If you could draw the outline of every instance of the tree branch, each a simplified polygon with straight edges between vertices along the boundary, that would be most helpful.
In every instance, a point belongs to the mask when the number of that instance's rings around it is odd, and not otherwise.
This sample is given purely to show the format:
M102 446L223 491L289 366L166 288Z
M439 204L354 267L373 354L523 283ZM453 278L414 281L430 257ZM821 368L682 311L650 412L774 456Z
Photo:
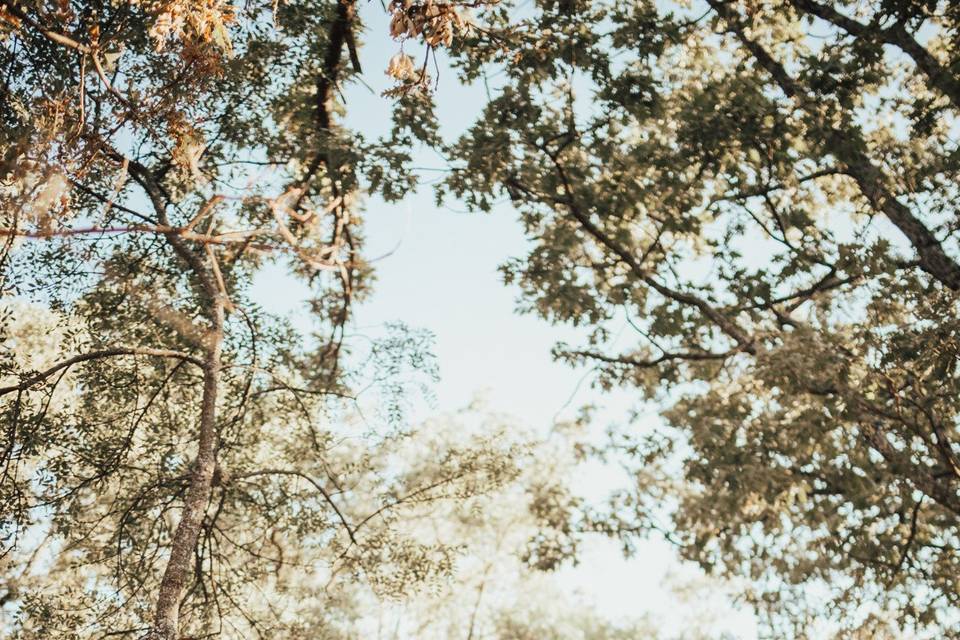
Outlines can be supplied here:
M237 477L240 479L264 475L285 475L298 477L303 479L313 485L336 514L352 543L357 544L353 527L349 524L344 515L333 500L328 491L319 483L311 477L301 472L293 470L275 469L269 469L248 473Z
M949 98L954 107L960 108L960 83L955 75L941 65L938 60L905 29L902 23L898 22L885 30L860 22L841 13L832 7L812 0L790 0L794 7L814 15L842 29L851 36L880 42L898 47L911 58L916 65L927 77L931 84Z
M320 137L329 134L331 123L329 107L342 70L341 60L342 50L345 45L349 47L351 60L355 68L359 72L359 61L356 54L352 25L355 13L355 0L338 0L336 17L331 25L328 44L321 72L316 79L317 89L315 101L317 133ZM308 192L308 185L322 164L330 165L326 149L319 149L311 161L304 175L298 182L303 191L293 209L297 209Z
M960 290L960 264L947 255L939 240L909 209L898 200L886 185L886 177L864 152L865 144L859 132L851 128L839 129L827 122L814 107L815 101L800 83L789 75L783 66L778 62L759 44L747 37L743 18L723 0L707 0L708 3L727 24L730 30L751 54L759 65L769 73L785 95L797 101L800 107L826 132L829 149L845 166L845 172L857 183L861 192L875 209L882 212L907 238L918 255L920 268L952 290Z
M666 362L678 360L689 361L698 361L721 360L737 353L739 349L732 349L725 352L719 353L704 351L667 352L655 358L642 360L627 355L611 356L599 352L579 350L563 352L569 355L582 357L601 361L610 364L617 364L640 368L654 368Z
M573 198L573 186L558 158L550 152L546 152L551 159L568 195L564 202L570 212L584 230L601 244L620 258L638 278L666 298L696 308L739 345L741 349L750 353L755 353L752 338L733 322L708 303L694 295L673 290L654 279L633 256L631 252L622 247L600 229L580 207Z
M219 387L222 368L221 358L222 352L224 316L224 300L214 292L211 311L211 329L203 365L204 374L200 416L200 429L197 452L184 501L182 516L170 543L170 554L161 580L156 603L154 626L149 636L153 640L176 640L179 636L179 616L182 599L191 568L191 561L195 551L204 515L208 505L216 466L216 454L219 437L216 424Z
M203 368L203 362L199 359L188 354L172 350L140 347L116 347L116 348L100 350L72 357L49 368L28 377L16 385L0 387L0 396L13 392L24 391L54 374L73 365L88 361L110 357L129 355L143 355L147 356L179 359Z

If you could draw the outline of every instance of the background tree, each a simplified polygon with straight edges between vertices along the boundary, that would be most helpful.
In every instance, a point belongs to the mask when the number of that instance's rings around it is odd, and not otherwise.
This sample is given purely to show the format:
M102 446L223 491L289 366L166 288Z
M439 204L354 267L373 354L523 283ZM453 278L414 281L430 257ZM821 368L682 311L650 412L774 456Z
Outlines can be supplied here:
M729 589L720 581L679 575L663 587L674 593L674 604L684 612L682 626L664 624L660 612L638 599L638 609L625 616L611 616L600 601L595 601L575 591L559 572L542 570L550 560L554 567L571 555L562 551L572 504L580 502L571 481L588 473L593 461L580 454L590 433L588 422L578 421L562 424L545 439L520 429L510 417L491 412L482 402L475 402L458 412L436 416L419 425L402 459L413 461L431 452L491 438L520 445L522 452L516 458L517 474L497 487L466 500L435 502L417 518L401 518L394 525L409 539L457 541L458 551L449 574L423 588L400 596L368 589L356 581L350 585L354 612L349 637L380 639L393 638L495 640L582 640L647 639L728 640L720 616L729 612L729 603L715 595ZM320 613L320 620L329 618L329 610L314 611L309 604L301 608L306 618Z
M211 633L225 637L346 638L471 638L478 639L674 637L656 633L652 621L609 621L559 587L553 574L537 570L559 545L549 542L563 536L570 500L560 500L583 458L577 454L585 429L570 425L544 442L516 427L511 420L475 404L456 414L436 417L401 434L376 439L357 415L340 415L328 425L275 403L273 416L251 432L244 459L230 453L219 460L225 472L215 489L217 510L205 519L196 570L200 594L187 600L181 622L189 634ZM138 616L150 611L152 529L171 524L139 520L133 508L122 521L123 554L104 553L103 544L113 544L111 511L124 501L123 488L103 482L98 493L86 492L83 511L59 516L71 529L37 516L17 547L7 554L0 589L0 628L16 638L111 637L139 627ZM55 342L62 337L55 314L19 305L5 345L23 368L42 367L61 350ZM74 414L71 376L59 384L48 411ZM77 466L69 451L18 460L20 466ZM321 461L305 441L300 427L319 431L325 442ZM112 590L115 571L148 585ZM703 600L698 597L690 623L702 616ZM719 638L706 632L688 637ZM333 514L323 490L337 507ZM560 523L556 531L543 523Z
M449 150L455 166L443 189L481 211L508 195L534 244L530 252L502 267L506 280L521 285L524 308L549 320L590 328L587 345L556 347L558 359L599 367L599 385L635 385L643 398L665 402L670 430L622 444L637 471L638 489L620 500L610 533L650 528L667 512L684 555L723 574L748 577L748 597L766 616L771 637L828 633L812 623L832 618L842 630L891 634L882 619L941 637L956 633L960 547L957 318L960 260L957 244L957 69L960 62L960 12L954 2L707 1L703 2L538 2L530 9L502 6L492 26L505 28L497 41L479 39L457 52L462 71L473 79L504 71L479 122ZM637 338L627 350L609 347L620 325ZM670 478L679 467L686 482L680 488Z

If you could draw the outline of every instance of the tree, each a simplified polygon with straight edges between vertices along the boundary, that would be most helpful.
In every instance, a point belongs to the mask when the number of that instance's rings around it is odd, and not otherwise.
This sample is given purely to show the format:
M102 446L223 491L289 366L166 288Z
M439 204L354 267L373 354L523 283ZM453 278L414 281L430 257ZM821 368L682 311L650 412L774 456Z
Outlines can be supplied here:
M0 408L4 417L0 526L9 571L29 570L37 545L48 545L65 590L17 599L30 618L21 635L139 635L167 639L231 628L231 633L280 634L270 597L259 609L250 595L259 584L284 592L283 571L322 560L359 570L379 552L415 566L392 579L419 579L446 563L444 548L392 547L388 534L370 525L411 496L480 491L504 472L510 453L490 449L463 457L455 454L417 477L380 472L371 453L353 450L338 470L331 450L350 423L337 398L351 403L351 383L370 375L394 377L385 387L403 394L410 369L430 372L422 338L401 332L373 348L374 373L350 370L344 333L352 304L367 293L371 270L363 259L359 196L372 191L396 200L416 182L407 167L411 142L432 135L426 75L389 70L397 79L394 128L385 139L370 140L339 125L340 87L360 73L358 4L349 0L245 4L241 9L216 0L122 3L1 1L0 6L0 150L3 293L41 304L55 314L56 356L36 367L6 353L0 372ZM253 303L249 291L254 273L276 260L312 286L316 336L303 336ZM455 4L391 3L395 37L423 40L429 54L469 28ZM7 307L1 339L9 347L25 307ZM342 501L358 493L355 513ZM340 425L321 427L324 413Z
M587 345L556 347L558 359L597 366L600 386L634 385L642 398L666 402L669 430L623 444L637 469L638 486L609 523L610 532L650 529L666 511L684 555L722 573L749 578L749 598L766 613L770 636L804 635L827 618L853 634L889 617L900 628L955 636L960 558L960 447L958 391L960 256L957 245L957 69L960 64L960 11L954 2L709 1L692 3L626 2L540 2L525 12L502 5L490 28L503 30L496 42L477 38L455 53L465 78L502 77L478 123L448 150L454 167L441 193L461 197L476 210L489 210L497 197L508 196L534 245L531 252L503 266L504 277L522 288L524 307L548 320L590 328ZM635 332L636 348L613 352L605 346L620 324ZM680 462L685 483L678 488L669 471Z

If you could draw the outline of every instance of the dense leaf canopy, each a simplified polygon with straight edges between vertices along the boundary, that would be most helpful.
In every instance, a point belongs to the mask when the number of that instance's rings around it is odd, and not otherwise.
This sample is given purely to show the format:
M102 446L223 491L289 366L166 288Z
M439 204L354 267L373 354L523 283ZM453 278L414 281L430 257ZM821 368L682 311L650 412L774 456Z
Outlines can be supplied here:
M620 443L636 462L638 489L620 504L636 510L641 528L668 514L685 555L726 574L748 577L752 601L770 613L771 634L812 633L807 623L832 617L842 628L929 628L940 634L955 628L960 595L960 455L957 318L960 277L957 206L960 13L955 2L708 1L704 2L542 2L522 17L504 7L497 24L508 30L504 40L474 43L458 59L468 78L500 68L508 71L479 122L450 150L456 166L444 189L482 211L504 195L519 212L534 248L503 267L507 280L520 283L526 308L554 322L590 327L588 344L556 348L559 359L597 366L602 386L627 385L667 405L671 430L651 439ZM637 346L622 352L606 348L618 326L627 324ZM673 469L682 460L685 485L680 489L651 469Z
M4 305L0 391L3 425L0 530L17 633L26 638L106 636L351 637L352 588L361 583L394 596L454 571L457 542L410 526L442 502L448 521L488 510L490 527L502 523L487 496L524 482L522 560L546 571L577 555L579 533L603 532L632 547L635 536L658 531L706 570L738 581L771 637L956 637L960 612L960 251L958 244L960 6L948 1L688 0L364 3L305 0L230 6L218 0L0 2L0 261ZM525 444L498 426L466 439L407 430L403 410L419 380L433 372L426 338L399 326L372 345L347 339L352 305L369 293L373 269L363 258L362 197L399 200L418 186L411 160L420 143L445 155L451 169L436 194L487 212L505 197L519 216L532 249L501 267L506 282L519 286L522 310L587 330L584 344L556 346L558 360L595 367L600 388L626 387L662 408L666 424L654 434L625 430L598 454L624 461L635 482L605 509L583 505L555 474L531 475ZM361 79L362 10L387 11L390 28L366 37L396 40L399 52L386 65L393 122L382 138L344 127L344 86ZM258 306L250 288L257 272L277 262L310 287L313 334L306 335ZM433 114L431 64L446 77L485 84L489 99L473 126L447 142ZM632 633L586 616L541 625L536 613L503 611L487 628L494 637L623 637ZM378 388L384 423L361 445L350 440L364 427L355 394L363 387ZM427 52L420 60L399 48L410 43ZM623 350L622 326L636 342Z

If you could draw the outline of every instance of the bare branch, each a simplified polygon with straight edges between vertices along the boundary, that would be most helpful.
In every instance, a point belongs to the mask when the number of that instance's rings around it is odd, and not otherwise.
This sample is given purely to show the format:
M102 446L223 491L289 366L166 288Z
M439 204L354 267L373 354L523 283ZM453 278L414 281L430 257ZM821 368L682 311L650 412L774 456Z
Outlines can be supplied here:
M352 543L357 544L355 536L355 530L349 523L342 512L333 500L331 496L321 484L308 475L298 471L293 470L275 469L269 469L248 473L238 477L238 479L243 479L265 475L283 475L299 477L305 480L315 487L336 514Z

